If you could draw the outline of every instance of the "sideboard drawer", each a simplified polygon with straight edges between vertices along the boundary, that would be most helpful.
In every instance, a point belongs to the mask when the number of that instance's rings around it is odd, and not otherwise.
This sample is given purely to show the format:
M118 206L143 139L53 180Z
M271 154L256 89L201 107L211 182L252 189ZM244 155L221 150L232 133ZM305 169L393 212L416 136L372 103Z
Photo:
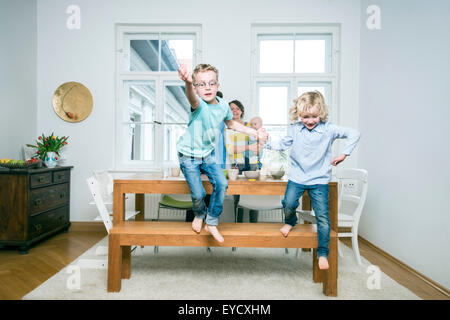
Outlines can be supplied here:
M70 177L70 171L68 170L60 170L62 171L57 171L53 172L53 183L57 183L68 182Z
M52 173L50 172L45 172L43 173L39 173L30 175L30 184L31 188L49 184L52 183Z
M63 207L46 212L30 217L29 226L29 237L33 238L53 230L60 226L64 226L69 220L69 206L65 206Z
M30 192L30 216L38 213L44 211L63 205L69 202L69 197L70 187L68 183L62 184L36 189Z

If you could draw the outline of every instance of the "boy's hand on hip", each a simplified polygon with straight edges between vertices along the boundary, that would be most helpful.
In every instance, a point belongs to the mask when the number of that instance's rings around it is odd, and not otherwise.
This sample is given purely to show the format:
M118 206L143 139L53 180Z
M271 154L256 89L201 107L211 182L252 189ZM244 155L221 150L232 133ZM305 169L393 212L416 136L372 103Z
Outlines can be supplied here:
M178 74L180 78L180 79L184 81L192 84L193 81L191 76L188 70L186 65L185 64L181 64L178 70Z
M331 164L331 165L336 166L341 162L344 161L347 156L348 155L343 154L343 155L338 156L332 159Z

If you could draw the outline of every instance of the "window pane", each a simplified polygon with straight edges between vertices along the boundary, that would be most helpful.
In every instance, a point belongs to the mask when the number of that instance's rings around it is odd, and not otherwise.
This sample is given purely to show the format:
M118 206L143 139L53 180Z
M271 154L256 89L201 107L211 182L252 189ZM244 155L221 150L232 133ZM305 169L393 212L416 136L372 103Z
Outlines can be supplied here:
M155 125L151 124L132 124L134 123L125 125L128 132L126 136L126 160L154 160L154 147Z
M293 40L261 40L259 43L259 56L260 60L259 67L259 71L262 73L293 73Z
M176 145L180 136L186 131L187 124L165 124L164 127L164 161L177 162L178 160Z
M177 161L177 157L176 144L180 136L185 132L189 119L190 105L185 93L185 86L180 84L167 82L164 87L164 161Z
M186 96L185 91L185 86L180 84L165 84L164 89L164 123L188 123L189 119L190 108L190 104Z
M154 81L124 81L124 90L123 121L125 128L124 137L126 160L154 160L154 147L155 127L152 123L155 119L155 85Z
M177 71L179 67L179 64L187 64L188 70L192 70L193 58L193 40L161 40L161 55L162 59L161 64L161 71Z
M289 93L288 84L284 86L259 86L259 115L263 120L263 124L287 124L288 102Z
M324 97L326 100L325 95L325 87L321 86L316 86L318 87L312 86L302 86L298 87L298 96L306 92L313 91L319 91Z
M159 40L130 40L130 58L129 71L159 71Z
M295 40L295 73L322 73L326 72L326 44L325 40Z

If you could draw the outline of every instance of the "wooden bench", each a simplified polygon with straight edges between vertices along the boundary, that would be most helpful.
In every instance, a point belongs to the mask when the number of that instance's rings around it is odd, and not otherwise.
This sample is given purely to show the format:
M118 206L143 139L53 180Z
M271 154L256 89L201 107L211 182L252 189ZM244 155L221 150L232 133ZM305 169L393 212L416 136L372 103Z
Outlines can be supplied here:
M181 222L161 222L143 221L144 211L144 193L190 193L185 181L181 179L134 179L114 180L114 225L109 234L108 273L108 279L107 288L108 292L118 292L121 288L121 279L129 279L131 275L131 246L182 246L205 247L239 247L282 248L313 248L313 269L312 276L314 282L323 282L323 293L328 296L337 296L337 274L338 270L337 237L337 183L330 183L330 220L331 228L329 248L329 270L319 270L317 263L317 232L316 225L297 225L290 233L288 237L282 236L280 232L281 223L219 223L219 229L225 240L222 244L217 243L212 236L203 230L198 234L192 230L191 223ZM283 194L286 186L286 181L280 181L250 182L246 180L229 181L228 194L251 194L255 195L276 194ZM136 217L136 221L124 221L124 196L128 193L136 193L136 210L141 210L141 215ZM204 181L205 190L210 193L212 188L208 181ZM303 209L308 208L309 202L304 200Z

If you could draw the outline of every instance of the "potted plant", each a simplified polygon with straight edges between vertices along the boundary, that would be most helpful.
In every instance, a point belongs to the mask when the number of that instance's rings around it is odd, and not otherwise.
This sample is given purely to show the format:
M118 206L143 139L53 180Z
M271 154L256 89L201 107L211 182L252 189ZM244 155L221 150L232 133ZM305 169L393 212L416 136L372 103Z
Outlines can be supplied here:
M36 154L31 158L36 158L41 159L45 163L47 167L54 167L59 159L60 155L59 153L62 147L68 144L67 143L68 137L65 136L61 137L55 136L53 132L48 136L42 135L38 137L35 145L27 144L27 146L32 148L36 148Z

